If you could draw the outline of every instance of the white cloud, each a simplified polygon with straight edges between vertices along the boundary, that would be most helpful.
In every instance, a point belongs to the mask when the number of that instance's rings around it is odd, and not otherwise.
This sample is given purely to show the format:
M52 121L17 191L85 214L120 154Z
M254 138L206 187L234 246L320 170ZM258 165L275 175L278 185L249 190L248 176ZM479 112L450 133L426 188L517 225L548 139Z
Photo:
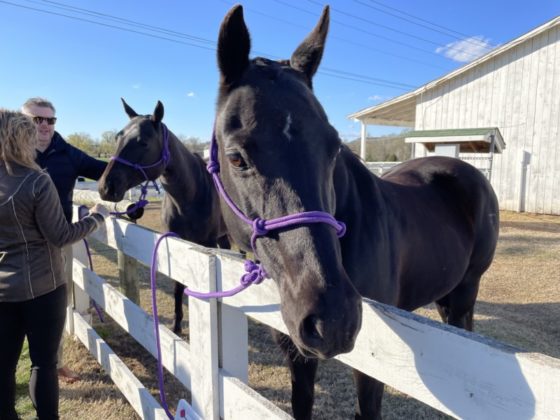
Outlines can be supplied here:
M369 97L368 96L368 101L372 101L377 102L383 101L385 98L384 96L378 95L373 95Z
M458 62L469 62L475 60L496 47L490 44L490 39L480 35L449 43L443 47L439 47L436 49L436 53L442 54L446 57Z
M187 97L194 97L197 95L193 92L191 91L187 93Z
M141 88L141 85L139 84L135 84L131 86L133 87L132 88L137 90Z

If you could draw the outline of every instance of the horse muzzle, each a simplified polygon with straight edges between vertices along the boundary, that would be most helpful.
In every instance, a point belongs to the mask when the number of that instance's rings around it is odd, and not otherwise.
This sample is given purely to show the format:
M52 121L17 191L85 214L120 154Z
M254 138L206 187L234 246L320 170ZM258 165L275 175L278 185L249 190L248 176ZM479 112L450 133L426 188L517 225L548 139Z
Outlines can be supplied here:
M323 359L328 359L340 354L349 352L353 349L357 335L361 327L362 319L362 299L348 280L342 287L332 287L322 292L317 293L310 302L302 302L306 299L296 299L296 301L284 300L282 304L282 314L291 336L292 340L303 356ZM304 293L297 298L302 298Z
M98 187L98 191L101 198L106 201L114 202L118 202L122 200L126 191L125 187L120 187L118 182L108 178L102 178L99 182Z

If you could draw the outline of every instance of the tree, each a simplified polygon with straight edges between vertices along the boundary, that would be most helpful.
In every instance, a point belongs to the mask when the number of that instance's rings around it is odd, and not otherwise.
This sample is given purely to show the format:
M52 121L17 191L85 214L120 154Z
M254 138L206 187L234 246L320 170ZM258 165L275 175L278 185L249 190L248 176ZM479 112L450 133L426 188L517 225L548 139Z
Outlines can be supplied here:
M99 141L98 147L100 155L104 157L114 156L116 152L116 145L117 147L116 140L117 133L116 129L111 131L106 131L102 133L100 143Z
M197 153L202 156L205 148L208 146L208 142L203 142L200 138L192 136L187 137L183 135L179 135L178 137L181 142L193 153Z
M379 137L368 137L366 140L366 156L365 160L368 162L387 161L404 161L411 158L411 145L406 143L404 139L406 132L386 135ZM358 139L346 144L357 154L360 154L361 140Z
M98 146L96 142L92 138L89 134L85 133L73 133L66 137L67 142L88 154L88 155L97 156L98 154Z

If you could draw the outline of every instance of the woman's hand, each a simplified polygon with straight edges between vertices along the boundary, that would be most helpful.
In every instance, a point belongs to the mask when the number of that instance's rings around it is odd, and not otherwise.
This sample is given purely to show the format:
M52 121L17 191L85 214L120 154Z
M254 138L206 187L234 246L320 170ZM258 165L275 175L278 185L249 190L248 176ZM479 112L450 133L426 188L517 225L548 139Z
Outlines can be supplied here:
M104 206L101 204L96 204L90 209L90 213L97 213L101 215L105 219L109 217L110 213L108 209Z

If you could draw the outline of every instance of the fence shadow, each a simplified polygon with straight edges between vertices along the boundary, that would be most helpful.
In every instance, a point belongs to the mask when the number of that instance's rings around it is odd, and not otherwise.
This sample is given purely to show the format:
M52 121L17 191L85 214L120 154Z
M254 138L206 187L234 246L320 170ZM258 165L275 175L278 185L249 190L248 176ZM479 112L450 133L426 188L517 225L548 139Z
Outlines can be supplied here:
M512 228L526 230L530 230L539 232L552 233L560 233L560 224L556 223L549 222L543 221L500 221L500 228Z

